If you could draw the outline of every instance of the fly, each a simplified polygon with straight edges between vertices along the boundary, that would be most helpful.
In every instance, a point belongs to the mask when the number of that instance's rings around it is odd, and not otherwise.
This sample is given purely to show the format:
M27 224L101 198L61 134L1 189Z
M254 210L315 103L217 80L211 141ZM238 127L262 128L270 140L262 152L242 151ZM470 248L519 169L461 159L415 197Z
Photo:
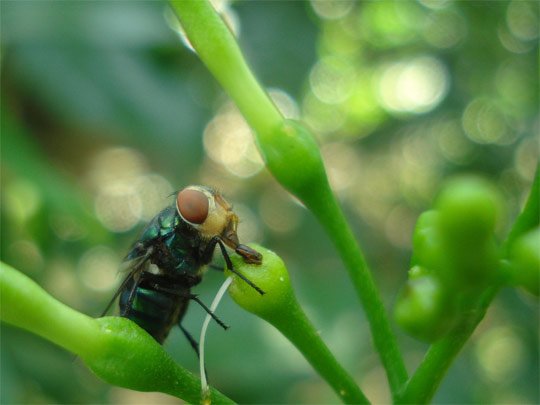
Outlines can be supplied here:
M120 316L130 319L150 334L159 344L163 343L174 325L178 325L194 349L198 354L198 343L181 324L191 299L203 307L222 327L227 328L197 296L191 293L191 288L200 283L204 266L211 262L216 245L219 247L228 269L237 275L262 295L262 290L234 269L226 248L227 246L241 256L246 263L261 264L263 259L260 253L239 242L237 234L238 217L233 211L231 205L214 189L203 186L188 186L178 193L174 203L157 214L146 227L138 241L134 243L125 260L129 273L105 310L104 315L119 295Z

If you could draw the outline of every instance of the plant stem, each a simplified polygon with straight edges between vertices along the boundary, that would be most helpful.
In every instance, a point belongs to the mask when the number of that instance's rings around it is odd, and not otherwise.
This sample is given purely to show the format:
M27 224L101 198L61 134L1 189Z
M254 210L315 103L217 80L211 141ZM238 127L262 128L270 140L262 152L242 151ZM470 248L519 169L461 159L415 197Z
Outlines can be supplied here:
M200 380L191 373L176 364L173 360L153 338L130 320L120 317L91 318L68 307L51 296L31 279L6 264L0 262L0 320L27 330L43 337L81 357L85 364L99 377L111 384L139 391L157 391L167 393L189 402L198 403L201 397ZM213 403L234 403L215 389L211 389L211 398Z
M397 399L396 403L413 404L424 404L429 402L435 393L447 371L456 356L470 337L479 323L483 319L488 308L493 299L499 290L499 287L491 287L484 294L480 301L479 307L469 317L465 317L449 334L431 346L424 357L421 363L407 384L402 394Z
M370 403L358 386L354 380L344 369L335 358L321 338L315 327L311 323L297 302L296 304L289 307L293 312L286 317L280 316L276 317L270 321L287 339L296 346L313 367L329 384L345 404L368 404ZM295 319L295 323L286 322L287 319Z
M392 393L394 397L407 380L407 372L394 334L391 329L390 323L379 293L363 255L338 203L332 193L328 191L325 196L322 192L319 204L313 204L312 209L325 228L345 264L353 284L364 307L371 331L374 344L380 356L387 375Z
M68 307L48 294L39 286L24 275L4 263L0 262L0 295L1 299L0 316L1 320L39 335L70 351L83 357L99 348L100 342L98 337L100 333L100 328L93 319Z
M197 54L225 90L234 101L251 127L262 133L269 133L282 122L283 117L269 97L259 84L244 59L238 45L228 27L212 6L209 1L203 0L194 1L175 0L170 3Z
M394 396L407 379L405 366L383 305L362 253L329 186L318 147L311 134L297 122L285 121L249 69L232 34L208 1L170 1L192 45L202 60L235 102L247 121L254 130L259 147L269 169L279 182L293 194L302 200L321 222L331 238L346 265L354 286L365 309L375 344L387 373L391 389Z
M260 246L250 246L263 255L262 265L248 265L238 257L232 257L234 268L266 292L262 296L237 276L232 274L233 282L229 289L229 293L236 303L246 310L260 317L268 322L281 332L296 347L319 374L331 386L342 401L348 404L365 404L370 403L354 380L336 359L321 338L319 334L302 309L297 300L291 284L288 272L282 260L275 253Z

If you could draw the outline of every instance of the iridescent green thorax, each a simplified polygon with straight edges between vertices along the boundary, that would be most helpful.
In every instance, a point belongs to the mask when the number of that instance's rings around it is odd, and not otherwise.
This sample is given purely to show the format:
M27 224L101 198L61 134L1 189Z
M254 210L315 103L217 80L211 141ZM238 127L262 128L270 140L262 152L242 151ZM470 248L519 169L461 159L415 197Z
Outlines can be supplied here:
M202 266L208 263L210 258L205 258L202 254L207 244L193 227L183 221L178 214L174 206L170 206L159 213L148 225L143 232L139 241L128 254L127 259L136 259L147 253L151 249L148 260L153 264L157 266L163 274L176 274L181 277L182 273L187 276L185 282L194 285L193 276L200 274Z

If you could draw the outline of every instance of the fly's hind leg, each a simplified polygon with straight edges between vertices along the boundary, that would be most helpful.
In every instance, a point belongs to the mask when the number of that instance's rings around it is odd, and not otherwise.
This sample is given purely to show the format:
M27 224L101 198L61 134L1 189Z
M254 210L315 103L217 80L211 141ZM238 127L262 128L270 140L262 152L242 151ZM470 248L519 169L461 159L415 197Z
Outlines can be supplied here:
M223 329L227 330L228 326L215 315L196 295L192 294L188 297L192 300L196 302L214 319Z
M187 329L185 329L181 323L182 322L178 322L178 325L184 335L188 341L195 352L196 352L197 358L201 359L200 358L199 344L198 343L195 339L190 333ZM206 377L207 381L208 379L208 375L206 369L206 365L204 365L204 373Z
M197 357L200 358L199 347L198 343L195 339L179 321L178 325L184 335L190 344L193 349L196 353Z
M192 300L196 302L225 330L229 327L215 315L197 296L188 292L187 294L185 290L164 287L157 283L152 283L152 287L157 291L165 292L170 294L184 297Z

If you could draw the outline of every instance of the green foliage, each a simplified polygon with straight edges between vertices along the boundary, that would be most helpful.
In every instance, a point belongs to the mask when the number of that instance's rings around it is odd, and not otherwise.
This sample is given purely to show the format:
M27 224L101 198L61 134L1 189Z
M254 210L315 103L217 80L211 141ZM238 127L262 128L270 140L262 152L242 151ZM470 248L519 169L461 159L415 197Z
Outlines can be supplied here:
M506 239L504 219L516 217L536 163L538 9L529 2L512 1L481 4L470 2L237 2L223 13L236 12L226 26L206 1L172 3L199 58L179 49L177 36L164 25L162 3L47 3L11 2L2 4L2 259L23 271L70 307L60 304L27 279L9 271L17 286L10 289L2 266L2 320L30 330L79 355L93 371L111 384L144 391L160 390L197 403L200 384L135 325L119 317L94 320L68 308L97 315L113 293L112 277L133 234L126 232L159 210L146 202L167 195L183 183L217 184L233 201L246 203L241 228L285 257L301 302L309 309L317 329L309 323L291 289L275 289L272 281L289 278L281 260L264 248L265 264L260 268L235 264L269 293L262 298L237 279L232 295L288 338L344 402L389 402L381 376L384 367L395 403L426 403L438 392L435 402L538 402L537 368L537 305L517 289L500 291L502 286L516 285L538 295L539 241L538 174L529 199ZM302 371L303 359L276 343L277 339L256 320L225 306L223 318L233 327L208 347L210 381L241 402L333 402L336 397L312 371ZM2 402L159 402L151 397L119 398L123 393L81 373L79 363L15 329L2 326ZM214 79L225 89L252 129L269 172L305 205L323 227L343 261L349 283L328 243L302 209L276 188L241 133L238 113L222 101ZM392 302L399 285L404 285L393 311L398 324L415 337L432 343L417 366L418 343L394 333L384 304ZM278 86L298 101L299 114L286 113L282 95L272 101L255 79L251 67L267 86ZM166 348L181 365L195 362L187 344L173 333ZM499 328L518 336L486 344L481 336ZM441 188L441 180L456 172L474 172L489 180L463 177ZM497 303L480 334L471 336L497 294ZM406 274L410 233L414 242L408 280L399 280ZM198 313L194 310L185 322L192 333L198 326ZM241 22L240 49L232 33L236 20ZM196 292L210 294L213 275ZM238 349L238 341L248 336L256 343ZM382 365L373 359L368 329ZM65 376L70 368L76 370L68 388ZM467 341L462 360L450 367ZM167 176L175 186L160 189ZM363 305L366 322L355 300L354 293ZM61 372L52 373L50 357ZM215 393L214 402L229 401ZM404 366L415 372L408 379Z

